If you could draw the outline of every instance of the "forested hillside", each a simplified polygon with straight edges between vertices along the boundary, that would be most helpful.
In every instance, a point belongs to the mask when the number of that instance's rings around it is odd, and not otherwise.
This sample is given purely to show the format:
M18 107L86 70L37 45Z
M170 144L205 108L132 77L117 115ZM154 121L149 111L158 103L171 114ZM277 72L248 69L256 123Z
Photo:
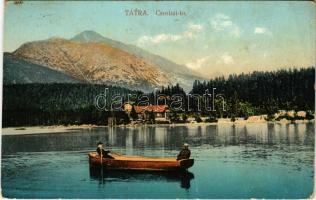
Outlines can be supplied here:
M183 115L200 115L209 116L213 118L224 117L247 117L252 115L267 114L271 116L279 110L314 111L315 93L314 87L315 77L315 68L306 68L304 69L298 69L282 70L271 72L255 72L247 74L232 75L227 78L219 77L206 82L195 81L190 95L186 93L179 85L165 87L153 93L147 94L151 104L156 104L155 95L164 94L166 97L166 102L169 106L173 116L175 119L180 112ZM4 85L3 96L3 126L49 125L64 124L91 124L106 125L108 117L115 116L120 123L128 123L129 119L126 113L122 111L111 112L97 109L95 102L96 96L106 93L107 99L107 109L110 110L110 104L116 101L110 100L115 94L119 94L122 98L123 103L127 101L128 94L135 94L139 98L142 92L129 90L124 88L99 84L61 83L55 84L20 84ZM212 94L213 88L216 88L215 93L214 106L211 111L207 111L205 107L205 99L203 95L207 89ZM170 105L174 100L173 96L176 94L182 96L182 106L183 110L175 112ZM221 94L225 101L225 108L223 111L223 100L217 98L217 94ZM136 104L145 99L131 98ZM210 107L214 99L208 99ZM158 104L164 104L163 100ZM195 94L199 98L193 97ZM178 107L179 104L173 104Z
M107 87L106 94L108 103L114 94L120 94L126 102L128 94L135 94L139 92L133 91L124 88L95 84L17 84L13 85L4 85L3 94L3 126L18 126L33 125L82 124L86 123L106 125L108 117L113 115L113 113L99 110L95 107L95 99L97 95L104 94ZM114 115L117 115L119 119L125 120L126 116L124 112L115 112ZM111 105L107 103L107 108Z
M266 114L274 112L281 109L288 110L314 110L315 100L315 92L314 88L315 78L315 70L314 66L309 68L295 69L281 70L269 72L258 72L256 71L248 74L230 75L228 78L220 77L203 82L195 81L191 93L198 94L203 94L207 88L212 92L212 88L216 88L217 94L222 93L228 104L228 112L237 116L243 116L244 114L242 108L245 107L250 110L255 114Z

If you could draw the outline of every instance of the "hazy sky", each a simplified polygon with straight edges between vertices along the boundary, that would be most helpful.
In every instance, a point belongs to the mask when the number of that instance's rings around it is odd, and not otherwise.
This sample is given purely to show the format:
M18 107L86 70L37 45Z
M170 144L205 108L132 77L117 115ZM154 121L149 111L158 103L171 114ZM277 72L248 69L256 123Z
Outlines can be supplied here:
M15 5L11 2L7 3L5 9L4 42L4 50L11 52L18 48L21 44L30 41L47 39L54 36L66 38L70 38L85 30L93 30L106 37L126 43L137 45L156 54L163 56L177 63L182 64L203 74L210 76L259 70L271 70L283 67L298 67L315 66L315 4L309 1L303 2L274 2L270 1L260 2L256 1L234 2L148 2L87 2L37 1L35 2L25 2L21 5ZM159 16L155 14L156 10L165 11L184 11L187 16ZM125 9L136 9L147 10L148 16L125 16Z

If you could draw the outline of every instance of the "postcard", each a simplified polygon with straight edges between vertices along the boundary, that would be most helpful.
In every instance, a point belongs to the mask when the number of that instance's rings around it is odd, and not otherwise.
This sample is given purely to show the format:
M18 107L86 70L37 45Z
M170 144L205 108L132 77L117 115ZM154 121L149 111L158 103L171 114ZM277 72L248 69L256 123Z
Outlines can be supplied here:
M3 198L32 199L249 199L297 199L314 198L315 119L315 2L309 1L40 1L4 1L3 24L3 55L1 154L1 194Z

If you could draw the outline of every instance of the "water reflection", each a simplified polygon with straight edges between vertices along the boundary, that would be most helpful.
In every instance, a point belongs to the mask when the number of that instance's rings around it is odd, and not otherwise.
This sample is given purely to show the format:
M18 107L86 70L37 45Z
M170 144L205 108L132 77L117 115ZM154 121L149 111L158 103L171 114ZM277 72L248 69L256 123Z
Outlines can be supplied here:
M66 133L26 135L14 136L2 136L2 163L1 180L3 196L13 198L136 198L140 199L157 198L179 198L183 199L198 198L303 198L309 197L313 190L314 164L314 123L304 124L291 124L255 123L253 124L222 124L214 125L200 124L168 126L164 125L150 126L79 129ZM100 139L112 150L123 154L165 157L176 156L183 142L189 143L195 163L190 172L182 173L168 173L111 171L111 173L99 170L89 170L88 152L95 150L96 144Z
M160 148L170 150L178 150L185 141L194 147L203 145L222 146L232 146L248 144L258 144L272 146L281 144L290 145L305 145L313 147L314 143L314 123L300 124L285 124L263 123L257 124L238 124L234 125L230 124L206 125L180 125L174 126L170 125L145 126L133 127L119 127L103 128L83 129L73 130L73 132L53 134L46 134L11 136L10 135L2 136L2 154L8 154L18 152L34 152L57 151L70 151L88 149L94 149L97 142L101 140L109 147L116 147L127 150L132 154L149 149L155 149Z
M90 166L89 173L90 171L90 177L91 179L99 182L99 184L106 184L107 182L118 181L123 181L136 182L140 180L147 181L155 181L159 180L180 182L180 187L182 188L189 189L191 185L190 182L194 178L194 174L188 171L163 172L155 171L137 171L129 170L131 171L126 170L122 171L123 170L113 170L109 171L101 168L102 167Z

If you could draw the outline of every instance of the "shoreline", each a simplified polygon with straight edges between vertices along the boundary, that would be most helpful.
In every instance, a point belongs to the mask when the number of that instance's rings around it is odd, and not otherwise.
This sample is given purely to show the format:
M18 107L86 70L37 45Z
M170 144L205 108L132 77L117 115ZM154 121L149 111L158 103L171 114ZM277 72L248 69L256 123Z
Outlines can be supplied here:
M59 133L63 133L72 132L79 129L88 129L105 127L107 126L88 125L84 124L82 125L72 125L68 126L62 125L42 126L33 126L13 127L6 127L1 129L1 135L5 136L10 135L22 135L41 134L45 134L54 133L58 134Z
M1 135L5 136L20 135L45 134L54 133L54 134L71 132L75 131L79 129L82 130L86 129L103 128L111 127L112 126L99 125L85 124L80 125L68 125L70 126L63 125L41 126L32 126L10 127L6 127L1 129ZM229 121L225 120L225 121L214 122L210 123L208 122L192 123L188 123L154 124L135 124L119 125L113 126L114 128L119 127L124 127L128 128L144 126L181 126L185 125L187 126L206 125L233 124L250 124L261 123L259 124L265 123L282 124L287 125L292 123L289 121L260 121L250 122L246 120L238 120L234 122ZM294 124L314 123L314 120L297 120Z

